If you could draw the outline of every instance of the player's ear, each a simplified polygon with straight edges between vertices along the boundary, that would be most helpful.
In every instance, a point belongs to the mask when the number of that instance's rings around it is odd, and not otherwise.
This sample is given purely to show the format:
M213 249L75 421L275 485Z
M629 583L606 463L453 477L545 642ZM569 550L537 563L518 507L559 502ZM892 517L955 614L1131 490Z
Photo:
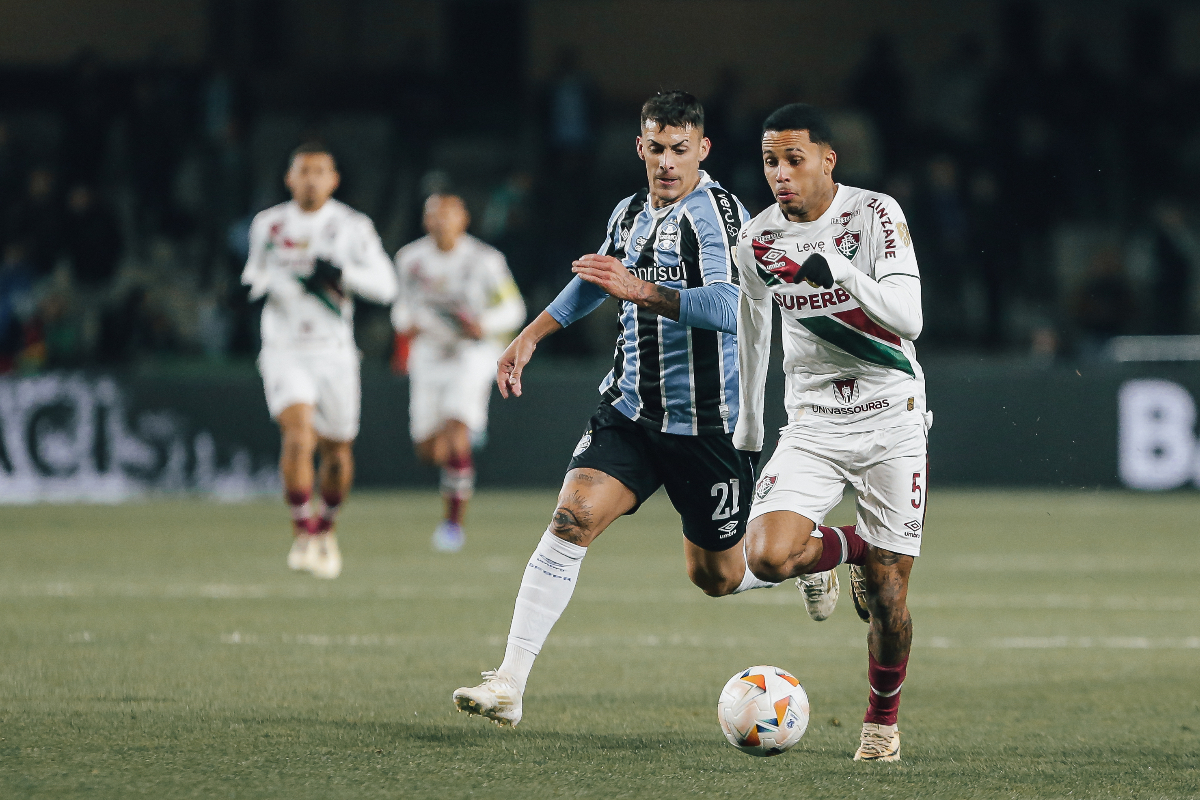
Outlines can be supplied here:
M837 154L832 148L828 148L824 158L824 173L830 176L836 165L837 159Z
M636 150L638 155L641 160L646 161L644 151L642 138L640 135L636 137Z
M699 161L705 160L709 155L711 148L711 142L707 137L703 137L700 144Z

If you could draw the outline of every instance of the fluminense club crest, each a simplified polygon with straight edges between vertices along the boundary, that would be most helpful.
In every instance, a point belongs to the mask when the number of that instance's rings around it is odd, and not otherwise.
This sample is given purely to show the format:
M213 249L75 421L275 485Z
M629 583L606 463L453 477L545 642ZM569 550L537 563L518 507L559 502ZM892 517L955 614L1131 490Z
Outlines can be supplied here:
M859 249L861 238L860 232L847 230L833 239L834 244L839 253L848 259L853 259Z
M838 402L844 405L852 405L859 397L859 386L856 378L848 378L850 379L837 380L833 381L833 386L835 395Z
M767 496L777 482L778 476L774 475L764 475L758 482L755 491L755 496L756 500L761 500Z

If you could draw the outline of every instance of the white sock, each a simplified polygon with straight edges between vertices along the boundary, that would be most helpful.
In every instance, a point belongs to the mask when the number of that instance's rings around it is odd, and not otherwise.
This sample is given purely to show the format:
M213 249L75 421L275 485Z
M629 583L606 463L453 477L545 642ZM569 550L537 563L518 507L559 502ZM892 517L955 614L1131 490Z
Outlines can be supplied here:
M521 693L524 693L529 673L536 658L536 655L510 642L506 647L504 659L498 670L512 676L515 680Z
M523 692L533 662L553 627L570 601L587 548L564 541L547 530L539 542L525 570L517 597L504 660L499 670L514 677Z
M756 577L749 568L748 559L745 559L745 546L743 543L743 554L746 564L743 578L739 586L734 590L733 594L741 593L749 590L761 588L771 588L780 584L764 581Z

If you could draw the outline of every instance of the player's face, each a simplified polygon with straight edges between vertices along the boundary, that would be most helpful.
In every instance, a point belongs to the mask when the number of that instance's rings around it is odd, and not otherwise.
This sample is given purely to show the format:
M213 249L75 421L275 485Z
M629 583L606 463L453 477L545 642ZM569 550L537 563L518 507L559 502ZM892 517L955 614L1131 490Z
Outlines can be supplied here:
M440 246L450 248L467 229L469 224L469 215L462 200L458 196L448 195L435 195L427 199L424 216L424 227Z
M285 178L285 183L292 194L294 201L303 209L310 212L319 209L333 194L339 185L340 177L331 155L324 153L303 153L294 158Z
M710 142L703 135L702 129L691 127L659 126L655 121L649 120L643 125L641 134L637 139L637 150L640 158L645 162L651 198L653 207L662 207L675 202L696 187L701 163L709 154Z
M827 145L810 142L808 130L768 131L763 133L762 150L765 176L785 216L792 221L811 221L824 211L832 197L834 187L832 172L836 163L836 153Z

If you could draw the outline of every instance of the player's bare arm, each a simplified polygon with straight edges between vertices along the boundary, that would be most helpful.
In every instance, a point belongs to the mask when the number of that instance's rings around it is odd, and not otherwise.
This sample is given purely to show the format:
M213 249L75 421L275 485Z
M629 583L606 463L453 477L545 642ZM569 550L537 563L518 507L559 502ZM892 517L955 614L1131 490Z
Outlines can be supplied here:
M496 382L502 397L507 399L511 394L520 398L522 392L521 377L524 367L530 360L539 342L548 335L562 329L562 325L555 320L548 312L543 311L511 342L497 362Z
M642 280L633 275L620 260L614 257L595 254L588 254L573 262L572 271L582 279L603 289L612 296L622 300L626 300L666 318L678 321L680 313L680 295L678 290Z

